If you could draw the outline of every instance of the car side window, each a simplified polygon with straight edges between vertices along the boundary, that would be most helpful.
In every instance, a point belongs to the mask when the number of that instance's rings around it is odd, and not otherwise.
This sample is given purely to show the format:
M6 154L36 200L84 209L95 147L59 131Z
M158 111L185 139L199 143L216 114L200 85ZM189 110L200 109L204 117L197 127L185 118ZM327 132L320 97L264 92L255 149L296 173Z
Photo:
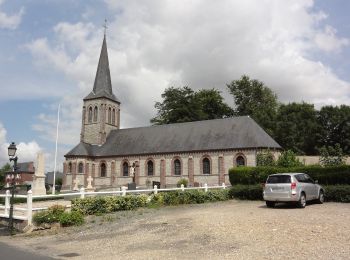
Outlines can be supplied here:
M306 174L304 174L305 180L305 182L310 183L314 183L313 179L308 175Z
M303 174L297 174L299 175L295 175L295 177L298 181L299 182L304 183L305 182L305 178Z

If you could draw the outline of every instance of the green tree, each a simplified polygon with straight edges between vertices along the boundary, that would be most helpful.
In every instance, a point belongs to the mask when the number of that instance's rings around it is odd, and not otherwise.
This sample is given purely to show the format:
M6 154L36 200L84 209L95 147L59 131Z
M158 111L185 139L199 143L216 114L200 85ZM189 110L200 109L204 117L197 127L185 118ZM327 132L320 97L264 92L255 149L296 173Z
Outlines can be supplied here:
M320 150L320 158L319 160L321 165L326 166L334 166L341 165L345 164L344 159L345 159L344 156L343 152L340 146L340 144L336 144L334 147L330 146L326 147L327 146L323 146Z
M290 150L289 150L282 152L282 153L279 157L277 161L277 166L282 167L293 167L302 166L302 164L296 156L294 152Z
M322 107L318 113L317 119L320 126L320 129L317 135L317 146L319 147L328 146L335 147L336 144L339 144L342 151L346 154L350 155L350 106L343 105L339 106L326 106Z
M274 136L276 140L284 149L288 149L293 151L299 154L305 154L309 155L317 153L316 146L316 133L318 132L319 128L317 120L317 112L315 109L313 104L309 104L302 102L304 103L295 103L283 104L279 107L276 118L276 127Z
M232 116L233 112L231 108L225 103L219 91L214 89L194 91L187 86L180 88L170 87L162 94L163 102L156 102L155 107L157 110L157 116L151 119L151 123L160 125L165 124L196 121L228 117L228 116Z
M242 116L249 115L262 127L271 135L273 135L274 129L274 124L278 105L277 98L276 94L262 82L255 79L251 80L248 76L244 75L240 78L242 79L232 81L229 85L228 83L227 86L234 99L235 107L234 111L237 116Z
M275 166L275 160L273 154L272 155L271 151L267 150L268 151L264 151L257 153L256 160L257 158L257 166Z
M11 169L11 165L8 163L5 164L5 166L4 164L0 170L0 186L3 185L4 185L5 181L5 175L7 171L8 173Z

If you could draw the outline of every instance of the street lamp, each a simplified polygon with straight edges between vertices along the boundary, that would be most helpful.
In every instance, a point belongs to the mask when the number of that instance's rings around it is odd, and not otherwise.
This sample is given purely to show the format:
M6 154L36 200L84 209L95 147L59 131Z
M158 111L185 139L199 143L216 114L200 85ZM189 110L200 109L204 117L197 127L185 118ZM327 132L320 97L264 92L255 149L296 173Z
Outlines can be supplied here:
M12 142L8 148L8 154L10 162L13 161L14 163L13 169L13 173L8 175L7 177L8 183L11 183L11 188L10 186L11 192L10 206L9 219L9 230L12 235L13 231L13 212L14 196L16 185L16 180L20 179L19 178L19 176L17 173L17 156L15 156L17 148L14 142Z

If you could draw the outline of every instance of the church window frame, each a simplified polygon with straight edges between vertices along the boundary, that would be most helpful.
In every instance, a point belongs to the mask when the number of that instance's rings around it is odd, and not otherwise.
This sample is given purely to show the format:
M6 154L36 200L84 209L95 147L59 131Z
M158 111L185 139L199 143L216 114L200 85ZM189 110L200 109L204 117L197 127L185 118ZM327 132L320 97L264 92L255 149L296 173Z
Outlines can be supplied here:
M173 165L173 175L176 176L181 176L182 174L182 163L180 158L174 158Z
M206 155L202 160L202 174L205 175L210 175L211 173L211 161Z
M113 107L112 114L112 125L115 125L115 110Z
M105 162L101 162L100 167L100 177L107 177L107 166Z
M72 162L69 162L68 165L68 173L72 173Z
M83 172L84 174L84 167L83 162L80 162L78 165L78 173L82 174Z
M98 121L98 108L96 105L94 108L93 119L93 121L96 122Z
M237 154L235 158L235 166L238 167L242 167L246 166L247 161L246 157L242 154Z
M111 116L112 112L112 111L110 107L108 109L108 124L111 124L112 118L111 120L112 114Z
M154 162L152 159L149 159L146 164L147 176L153 176L155 175L155 171Z
M92 111L92 107L89 107L88 110L88 123L92 123L92 118L93 112Z
M129 167L129 162L127 161L123 161L122 164L121 168L122 172L122 176L125 177L129 177L129 172L130 174Z

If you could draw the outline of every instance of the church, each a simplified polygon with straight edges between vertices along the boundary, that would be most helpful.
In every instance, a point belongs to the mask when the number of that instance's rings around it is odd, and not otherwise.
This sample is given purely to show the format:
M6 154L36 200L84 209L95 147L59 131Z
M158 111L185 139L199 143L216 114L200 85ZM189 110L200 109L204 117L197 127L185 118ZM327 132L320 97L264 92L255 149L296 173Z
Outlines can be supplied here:
M112 88L107 49L106 34L104 36L95 79L92 91L83 100L80 143L65 155L63 186L67 189L72 189L74 182L86 186L89 175L93 179L92 184L96 189L119 187L135 181L137 186L145 187L154 182L159 182L162 187L172 187L182 178L186 178L191 186L203 185L205 182L209 185L229 184L228 173L229 168L240 166L256 166L256 158L257 152L268 149L277 155L282 149L255 121L248 116L172 124L120 129L120 116L121 102L115 95ZM131 169L132 165L137 166Z

